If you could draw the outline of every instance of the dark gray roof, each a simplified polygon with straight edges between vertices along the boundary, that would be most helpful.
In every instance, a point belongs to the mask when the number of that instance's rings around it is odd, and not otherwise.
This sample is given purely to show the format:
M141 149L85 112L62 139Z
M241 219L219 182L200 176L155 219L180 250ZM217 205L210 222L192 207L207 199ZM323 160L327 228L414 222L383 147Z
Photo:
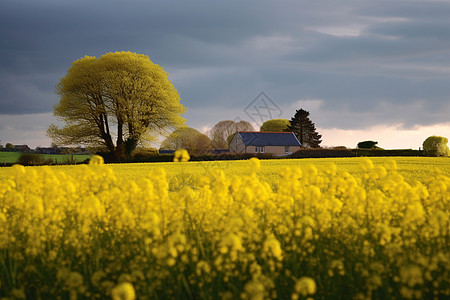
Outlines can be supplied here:
M301 145L294 133L290 132L244 132L237 132L243 141L246 146L301 146Z

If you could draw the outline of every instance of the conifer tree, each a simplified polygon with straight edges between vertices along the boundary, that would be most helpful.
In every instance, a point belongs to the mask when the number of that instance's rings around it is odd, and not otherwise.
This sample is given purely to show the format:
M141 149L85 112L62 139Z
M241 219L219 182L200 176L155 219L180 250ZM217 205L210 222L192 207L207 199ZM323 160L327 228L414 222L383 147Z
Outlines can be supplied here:
M303 147L320 148L320 143L322 142L321 137L322 137L316 130L315 125L309 118L310 113L305 110L301 109L296 111L295 115L291 118L290 123L287 130L294 132Z

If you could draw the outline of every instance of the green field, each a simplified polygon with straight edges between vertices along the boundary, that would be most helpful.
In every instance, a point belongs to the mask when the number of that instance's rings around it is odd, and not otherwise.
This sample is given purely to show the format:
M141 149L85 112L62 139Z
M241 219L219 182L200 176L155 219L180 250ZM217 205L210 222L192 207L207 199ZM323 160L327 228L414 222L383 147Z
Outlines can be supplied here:
M53 154L39 154L43 156L45 160L47 160L51 159L56 163L60 164L71 159L73 157L74 160L78 162L82 162L87 159L91 157L91 155L81 155L77 154L75 155ZM17 162L19 158L22 153L14 152L0 152L0 165L17 163Z

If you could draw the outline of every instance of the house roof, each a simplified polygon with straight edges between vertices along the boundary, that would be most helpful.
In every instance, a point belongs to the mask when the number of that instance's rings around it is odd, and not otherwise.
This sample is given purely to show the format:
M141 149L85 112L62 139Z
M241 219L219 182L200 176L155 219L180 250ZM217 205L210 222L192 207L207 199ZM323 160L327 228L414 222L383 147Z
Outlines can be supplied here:
M241 138L243 142L246 146L301 146L301 145L294 133L290 132L258 132L242 131L237 132Z
M28 145L14 145L14 148L17 149L30 149Z

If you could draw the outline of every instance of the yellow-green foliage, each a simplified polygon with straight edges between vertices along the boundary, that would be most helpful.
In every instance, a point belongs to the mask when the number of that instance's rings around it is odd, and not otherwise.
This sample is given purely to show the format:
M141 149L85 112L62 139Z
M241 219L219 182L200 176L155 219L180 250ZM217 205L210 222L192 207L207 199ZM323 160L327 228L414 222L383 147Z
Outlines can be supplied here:
M450 178L438 170L430 171L419 181L403 176L394 160L355 159L344 167L326 160L308 160L300 168L291 161L283 160L289 167L272 167L280 162L252 159L248 161L210 163L208 171L203 163L180 163L144 165L104 165L100 157L93 157L89 166L55 167L13 167L0 183L0 298L63 299L271 299L338 299L414 299L450 297ZM277 177L266 170L277 170Z
M427 155L434 156L448 156L450 153L450 151L447 145L448 141L449 140L445 137L439 136L429 136L423 143L423 149L426 151Z
M270 119L272 120L268 120L263 123L260 128L260 131L270 131L274 132L278 131L282 132L283 131L287 131L290 124L290 121L286 119Z
M94 147L107 148L118 159L122 159L124 154L130 155L137 145L139 141L144 142L152 139L165 130L183 125L185 120L179 116L187 110L181 103L179 94L168 78L168 74L159 65L155 64L145 55L128 52L113 52L97 57L86 56L73 62L67 73L56 86L56 92L60 97L59 103L54 106L54 114L59 120L64 122L64 127L59 127L54 123L48 128L47 133L57 144L68 145L80 143Z

